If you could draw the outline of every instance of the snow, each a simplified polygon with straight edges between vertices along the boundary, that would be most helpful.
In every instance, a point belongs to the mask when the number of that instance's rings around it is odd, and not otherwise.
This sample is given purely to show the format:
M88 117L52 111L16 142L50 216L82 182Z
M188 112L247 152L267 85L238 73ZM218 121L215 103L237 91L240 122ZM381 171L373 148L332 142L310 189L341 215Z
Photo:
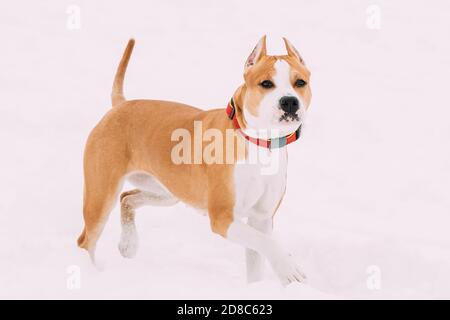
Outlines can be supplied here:
M0 77L0 135L2 175L0 210L0 298L114 298L161 299L168 298L341 299L450 298L450 238L449 233L450 139L448 77L450 70L449 3L441 0L430 6L418 1L287 1L134 1L125 5L106 1L65 1L48 0L41 2L20 1L0 3L1 70ZM223 107L242 80L242 67L247 56L264 33L268 34L269 53L283 53L281 36L287 36L300 52L312 72L313 102L301 140L289 146L288 192L275 220L275 237L295 255L310 280L306 285L297 284L282 288L268 267L264 283L245 284L244 254L241 248L211 233L207 219L183 204L168 208L141 208L136 218L141 245L134 260L121 258L117 248L120 234L118 206L114 210L98 245L98 255L104 264L102 272L92 266L86 253L76 246L76 239L82 228L82 153L87 134L110 106L109 96L114 72L128 38L134 36L137 42L127 73L125 93L128 98L152 98L178 101L205 108ZM81 30L68 30L66 9L72 4L79 6L81 13ZM378 5L381 13L380 30L366 27L368 5ZM80 288L69 285L73 270L80 270Z

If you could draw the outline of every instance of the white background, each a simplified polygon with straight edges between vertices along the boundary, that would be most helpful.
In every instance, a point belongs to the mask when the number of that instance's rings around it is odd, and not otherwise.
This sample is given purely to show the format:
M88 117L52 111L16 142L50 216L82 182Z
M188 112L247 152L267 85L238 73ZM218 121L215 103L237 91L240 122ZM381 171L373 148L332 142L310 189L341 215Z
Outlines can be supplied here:
M0 298L417 298L450 298L449 172L450 106L449 100L450 48L450 4L446 1L237 1L130 1L121 5L111 1L5 1L0 4L0 137L1 154L0 219ZM114 209L98 247L98 256L106 264L103 273L91 266L87 254L75 245L82 226L82 155L85 140L89 132L110 106L109 96L115 70L129 36L137 41L125 80L125 93L128 98L152 98L178 101L204 108L223 107L242 80L242 69L245 59L263 34L268 34L268 53L283 54L281 36L287 36L302 54L312 73L313 101L301 140L289 146L288 186L285 200L276 216L275 235L297 258L309 278L309 285L293 285L282 289L270 269L264 282L251 285L245 283L243 249L211 233L208 220L182 204L169 208L140 208L137 223L142 245L135 260L122 259L117 249L120 231L118 207ZM71 3L81 8L81 30L68 30L66 10ZM381 9L381 29L367 28L367 7L374 4ZM81 273L81 289L69 291L67 267L77 265ZM380 290L371 290L367 285L370 265L380 270Z

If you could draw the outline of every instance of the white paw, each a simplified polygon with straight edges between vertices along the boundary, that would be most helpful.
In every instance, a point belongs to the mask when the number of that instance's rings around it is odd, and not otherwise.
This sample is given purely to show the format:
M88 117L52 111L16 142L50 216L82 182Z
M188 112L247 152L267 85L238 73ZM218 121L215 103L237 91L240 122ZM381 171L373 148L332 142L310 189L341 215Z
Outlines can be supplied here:
M306 283L306 277L304 273L300 269L291 255L285 255L275 260L271 263L274 270L281 282L283 286L286 286L294 282Z
M118 247L120 252L123 257L128 258L132 258L136 255L138 247L138 238L137 233L134 227L126 226L124 226L122 230L121 238Z

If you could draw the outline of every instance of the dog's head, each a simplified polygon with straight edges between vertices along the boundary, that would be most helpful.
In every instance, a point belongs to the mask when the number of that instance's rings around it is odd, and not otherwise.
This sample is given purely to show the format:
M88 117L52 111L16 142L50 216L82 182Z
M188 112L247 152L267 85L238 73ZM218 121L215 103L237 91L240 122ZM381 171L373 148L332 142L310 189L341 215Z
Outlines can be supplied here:
M266 35L258 43L246 61L244 69L244 75L245 83L238 90L235 96L239 110L239 121L245 129L260 130L276 130L281 135L292 133L301 125L311 100L310 73L299 53L287 39L283 37L288 55L276 56L267 55L266 48Z

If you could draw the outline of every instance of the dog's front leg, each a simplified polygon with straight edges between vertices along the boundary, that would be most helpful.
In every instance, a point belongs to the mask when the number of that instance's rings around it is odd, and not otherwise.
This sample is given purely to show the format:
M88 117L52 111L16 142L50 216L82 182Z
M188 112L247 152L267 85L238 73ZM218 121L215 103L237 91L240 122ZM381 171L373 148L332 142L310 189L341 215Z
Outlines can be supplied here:
M222 203L209 209L209 213L212 231L236 243L241 245L247 249L255 251L267 259L283 285L286 285L292 282L303 282L306 278L297 265L291 255L287 254L270 236L239 220L234 218L233 212L232 208Z
M283 250L271 236L264 233L254 227L244 223L236 218L234 203L234 185L230 183L233 171L233 166L226 166L210 165L208 168L208 212L212 231L246 248L257 252L267 259L284 286L294 281L303 282L305 277L296 264L292 257Z
M292 282L303 282L306 278L290 254L284 251L275 240L274 240L268 235L238 220L234 220L229 226L227 231L226 238L243 246L248 249L251 249L258 252L265 257L266 257L283 285L286 285Z
M247 279L248 283L256 282L262 280L263 276L264 261L264 257L258 252L252 249L245 248L245 253L246 257ZM254 228L267 235L270 235L272 232L273 222L272 218L259 219L253 217L249 217L247 223L249 226Z

